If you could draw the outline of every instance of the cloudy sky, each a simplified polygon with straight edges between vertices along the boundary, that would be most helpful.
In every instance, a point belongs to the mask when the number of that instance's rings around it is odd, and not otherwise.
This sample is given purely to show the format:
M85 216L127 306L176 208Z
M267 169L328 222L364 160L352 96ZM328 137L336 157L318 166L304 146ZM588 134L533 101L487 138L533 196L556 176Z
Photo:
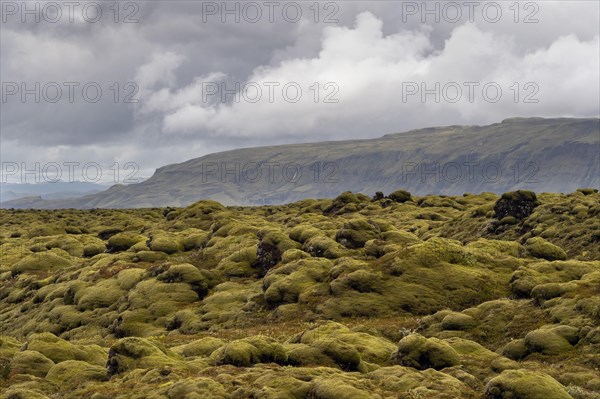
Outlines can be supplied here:
M598 1L478 2L403 2L399 1L283 2L124 1L120 2L28 2L2 1L0 76L2 82L1 153L4 172L8 164L35 170L35 163L42 165L73 163L81 165L94 162L103 169L103 181L114 179L115 161L122 181L135 164L137 178L150 176L157 167L232 148L283 143L378 137L387 133L438 125L495 123L512 116L540 116L599 117L600 6Z

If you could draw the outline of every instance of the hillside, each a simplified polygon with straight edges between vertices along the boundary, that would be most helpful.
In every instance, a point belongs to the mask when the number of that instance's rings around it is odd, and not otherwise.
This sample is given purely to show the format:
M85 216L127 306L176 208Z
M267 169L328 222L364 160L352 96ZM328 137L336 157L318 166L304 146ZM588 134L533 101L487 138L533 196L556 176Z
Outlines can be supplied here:
M10 399L282 399L417 399L510 399L598 399L600 384L600 195L596 189L582 189L566 194L520 191L498 195L489 193L454 196L418 196L401 190L374 197L346 192L333 199L308 199L282 206L228 207L213 201L200 201L184 208L157 208L114 210L0 210L3 227L0 238L0 397ZM162 177L182 166L171 166L156 173Z
M188 205L199 199L211 199L227 205L255 205L288 203L307 198L328 198L346 190L372 195L377 191L387 192L402 187L418 195L431 194L460 195L466 192L490 192L499 193L519 189L528 189L540 192L570 192L580 187L600 187L600 119L569 119L515 118L487 126L454 126L423 129L388 135L376 139L287 145L241 149L208 155L181 163L159 168L151 178L139 184L114 186L103 192L75 199L50 201L26 199L7 202L2 205L7 208L120 208Z
M102 184L87 183L74 181L75 182L61 182L25 183L21 184L0 182L0 203L31 197L41 197L35 200L43 199L54 200L72 198L93 194L104 190L108 188L106 185ZM29 175L30 180L33 175Z

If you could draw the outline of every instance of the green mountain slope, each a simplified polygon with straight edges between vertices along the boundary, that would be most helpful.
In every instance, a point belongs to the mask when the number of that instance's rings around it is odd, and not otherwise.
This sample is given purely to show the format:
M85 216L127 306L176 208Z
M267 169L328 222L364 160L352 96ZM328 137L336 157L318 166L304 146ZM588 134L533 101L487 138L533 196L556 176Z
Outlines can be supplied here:
M115 186L101 193L67 201L30 201L25 205L15 201L4 206L55 208L73 207L78 208L108 207L119 208L154 206L184 206L200 199L212 199L227 205L251 205L288 203L306 198L327 198L348 190L372 195L377 191L389 192L402 187L418 195L435 194L458 195L467 192L504 192L517 189L556 192L570 192L580 187L600 187L600 119L571 119L515 118L487 126L454 126L423 129L388 135L376 139L287 145L240 149L208 155L181 163L159 168L151 178L139 184Z

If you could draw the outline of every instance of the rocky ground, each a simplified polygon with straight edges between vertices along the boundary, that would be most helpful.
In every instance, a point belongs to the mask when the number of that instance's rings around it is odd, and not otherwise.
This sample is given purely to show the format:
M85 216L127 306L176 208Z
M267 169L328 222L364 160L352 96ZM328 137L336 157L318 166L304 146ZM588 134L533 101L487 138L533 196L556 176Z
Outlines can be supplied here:
M211 201L200 201L186 208L119 210L1 210L0 315L0 397L14 399L87 398L99 399L302 398L322 399L401 398L572 399L600 398L600 195L596 190L584 189L568 194L516 192L498 196L494 194L416 197L403 190L373 198L347 192L332 200L306 200L284 206L226 207Z

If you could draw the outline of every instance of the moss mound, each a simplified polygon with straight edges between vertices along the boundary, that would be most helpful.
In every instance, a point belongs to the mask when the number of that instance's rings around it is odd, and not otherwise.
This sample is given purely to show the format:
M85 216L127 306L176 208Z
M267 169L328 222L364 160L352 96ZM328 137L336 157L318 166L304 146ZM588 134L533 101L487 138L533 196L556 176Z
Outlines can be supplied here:
M399 203L403 203L411 200L412 196L410 192L403 190L398 190L393 192L387 197L394 201Z
M485 395L486 399L507 399L511 398L520 399L545 399L549 398L558 399L573 399L561 384L548 375L539 372L520 370L507 370L497 377L490 380L485 389Z
M130 232L121 232L123 233L118 233L112 236L108 239L107 249L112 252L126 251L127 250L136 244L142 242L146 240L146 238L138 234Z
M426 338L419 334L410 334L401 340L396 351L392 356L394 362L400 365L412 367L423 370L430 368L438 370L458 365L460 362L458 354L451 346L444 342L435 338Z
M525 247L529 252L532 256L552 261L555 260L566 260L567 256L566 252L561 248L551 243L540 237L535 237L527 240Z
M64 268L70 267L71 263L66 256L57 251L53 252L48 251L48 252L35 253L26 257L12 266L11 271L12 275L15 276L22 273L35 273L44 272L49 273Z
M178 241L175 237L171 237L167 235L159 235L152 238L150 242L149 241L149 246L152 251L162 252L168 254L173 254L180 251L184 250L184 245Z
M364 247L367 241L378 238L381 230L379 226L374 223L369 221L366 219L354 219L344 224L343 228L336 233L336 241L348 248L355 249Z
M44 378L48 372L55 364L55 363L39 352L30 350L26 350L16 354L12 359L10 366L11 372L17 374L29 374L37 377Z
M285 350L281 344L269 337L254 336L240 340L231 342L214 351L210 356L216 365L221 365L228 364L239 367L249 367L258 363L274 363L285 364L287 361L287 355Z
M472 328L476 325L476 321L470 316L466 314L458 313L453 312L445 316L441 322L441 327L445 330L468 330Z
M107 378L106 368L94 365L82 361L68 360L53 366L48 372L46 378L53 383L65 386L74 386L89 381L101 381Z

